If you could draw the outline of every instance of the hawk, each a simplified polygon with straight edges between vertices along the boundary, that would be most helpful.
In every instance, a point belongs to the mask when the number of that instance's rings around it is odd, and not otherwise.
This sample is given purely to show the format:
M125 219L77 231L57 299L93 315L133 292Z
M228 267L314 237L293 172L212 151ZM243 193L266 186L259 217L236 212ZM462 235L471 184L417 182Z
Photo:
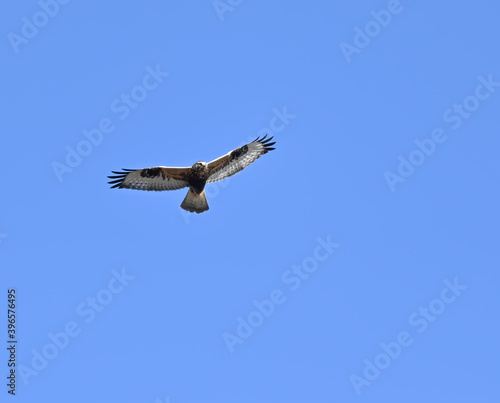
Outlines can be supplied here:
M112 188L123 188L153 191L174 190L189 187L187 194L181 205L182 208L190 212L201 213L209 209L204 189L206 184L224 179L233 175L247 167L256 160L268 152L276 148L271 147L276 143L271 141L273 137L268 138L266 134L263 138L259 137L253 141L226 154L210 162L199 161L190 167L169 167L161 166L136 170L128 169L123 169L122 172L112 171L114 175L107 178L113 179L108 182Z

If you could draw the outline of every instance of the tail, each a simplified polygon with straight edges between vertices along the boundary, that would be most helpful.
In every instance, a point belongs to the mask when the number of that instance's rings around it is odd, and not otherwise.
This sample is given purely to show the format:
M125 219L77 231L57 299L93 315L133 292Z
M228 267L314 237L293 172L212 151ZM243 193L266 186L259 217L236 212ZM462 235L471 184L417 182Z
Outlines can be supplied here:
M209 207L207 202L206 195L204 189L199 195L190 188L186 196L181 205L181 208L190 212L194 212L199 213L209 210Z

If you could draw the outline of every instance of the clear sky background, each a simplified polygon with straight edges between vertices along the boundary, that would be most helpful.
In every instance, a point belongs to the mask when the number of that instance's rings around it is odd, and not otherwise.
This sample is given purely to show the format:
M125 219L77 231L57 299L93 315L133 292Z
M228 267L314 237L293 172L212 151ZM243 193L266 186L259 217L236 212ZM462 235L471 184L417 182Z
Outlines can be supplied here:
M259 1L176 1L120 2L32 0L6 4L0 17L2 32L2 143L0 154L3 195L0 199L1 304L5 311L0 330L7 347L7 289L16 289L16 401L165 403L200 402L498 402L499 338L498 314L500 126L499 4L495 1L455 2L391 1L321 2ZM196 216L179 209L187 190L160 193L109 189L106 176L113 170L158 166L189 166L199 160L210 161L262 134L275 135L276 149L236 176L207 188L209 211ZM8 352L4 347L0 364L2 402L7 400Z

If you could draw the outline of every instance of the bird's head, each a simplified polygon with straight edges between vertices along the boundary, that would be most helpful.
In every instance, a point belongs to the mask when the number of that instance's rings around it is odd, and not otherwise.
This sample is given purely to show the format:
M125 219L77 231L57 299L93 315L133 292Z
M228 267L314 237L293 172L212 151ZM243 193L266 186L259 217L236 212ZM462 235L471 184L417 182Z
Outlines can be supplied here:
M202 161L198 161L191 167L195 170L198 171L206 169L206 167L209 165L206 162Z

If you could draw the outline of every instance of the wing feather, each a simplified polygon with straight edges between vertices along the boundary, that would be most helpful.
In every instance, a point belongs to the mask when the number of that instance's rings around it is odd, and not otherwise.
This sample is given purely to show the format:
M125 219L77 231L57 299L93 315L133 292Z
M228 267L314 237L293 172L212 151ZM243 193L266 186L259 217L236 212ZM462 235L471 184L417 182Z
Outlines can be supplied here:
M114 180L108 182L112 188L125 188L152 191L175 190L188 186L187 177L190 168L178 167L165 167L162 166L136 170L128 169L124 169L120 172L112 171L113 175L107 177Z
M268 152L276 148L271 147L276 143L271 141L274 137L267 138L267 135L262 138L259 137L253 141L228 153L208 163L208 167L210 175L206 183L215 182L224 179L233 175L247 167L256 160Z

